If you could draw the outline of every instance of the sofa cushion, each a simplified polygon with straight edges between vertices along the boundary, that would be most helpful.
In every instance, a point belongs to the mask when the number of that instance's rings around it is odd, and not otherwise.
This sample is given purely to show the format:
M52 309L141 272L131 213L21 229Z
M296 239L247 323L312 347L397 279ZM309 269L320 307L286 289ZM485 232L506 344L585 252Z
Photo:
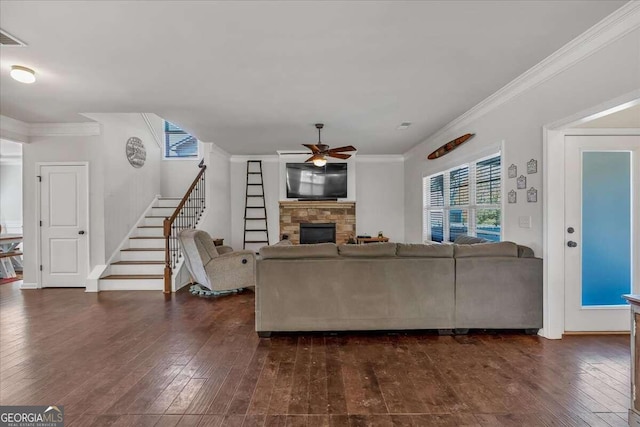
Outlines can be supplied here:
M304 258L325 258L338 257L338 252L336 244L332 243L322 243L318 244L285 245L271 246L267 246L260 248L260 254L263 259L281 259Z
M486 243L490 242L486 239L472 236L464 235L459 235L454 241L455 244L471 244Z
M436 243L434 244L411 244L397 243L397 256L402 257L418 257L441 258L452 258L454 255L454 249L453 245L441 244Z
M382 242L378 243L373 243L358 245L339 245L339 252L341 256L350 257L394 257L396 254L396 244L388 242Z
M512 242L494 242L490 243L486 243L454 245L455 249L455 258L480 257L518 257L518 246Z

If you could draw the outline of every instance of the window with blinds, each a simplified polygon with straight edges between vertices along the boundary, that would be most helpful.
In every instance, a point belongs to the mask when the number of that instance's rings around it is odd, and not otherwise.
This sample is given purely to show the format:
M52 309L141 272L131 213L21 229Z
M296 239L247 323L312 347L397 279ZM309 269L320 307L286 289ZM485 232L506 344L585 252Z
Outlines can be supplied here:
M198 146L198 140L194 137L177 126L165 120L165 126L164 130L165 135L164 154L164 159L196 159L199 157Z
M501 156L500 153L423 178L423 239L437 242L448 241L454 241L459 235L471 235L494 241L501 241Z

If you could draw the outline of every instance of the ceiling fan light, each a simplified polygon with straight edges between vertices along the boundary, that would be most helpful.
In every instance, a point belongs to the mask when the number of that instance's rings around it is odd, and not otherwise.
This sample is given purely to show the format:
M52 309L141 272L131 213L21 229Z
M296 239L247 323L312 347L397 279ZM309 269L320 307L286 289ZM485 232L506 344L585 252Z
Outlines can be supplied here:
M323 158L317 158L313 160L313 164L318 167L322 167L326 165L327 161L326 158L322 157Z
M36 79L35 75L35 71L29 68L23 66L17 65L12 65L11 68L10 74L12 78L22 83L31 84L29 83L34 83Z

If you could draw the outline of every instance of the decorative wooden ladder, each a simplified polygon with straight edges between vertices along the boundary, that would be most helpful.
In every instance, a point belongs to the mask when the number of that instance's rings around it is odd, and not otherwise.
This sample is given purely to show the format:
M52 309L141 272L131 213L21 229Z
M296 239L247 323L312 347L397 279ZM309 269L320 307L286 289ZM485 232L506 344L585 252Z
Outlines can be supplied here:
M245 204L244 221L244 234L243 249L247 249L247 244L251 245L253 249L257 249L261 246L268 245L269 241L267 215L262 168L262 162L259 160L248 160L247 166Z

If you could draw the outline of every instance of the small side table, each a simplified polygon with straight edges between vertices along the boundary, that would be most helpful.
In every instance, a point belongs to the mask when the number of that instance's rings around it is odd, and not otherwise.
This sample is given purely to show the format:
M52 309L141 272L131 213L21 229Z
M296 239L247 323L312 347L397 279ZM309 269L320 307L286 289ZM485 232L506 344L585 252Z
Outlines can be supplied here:
M214 238L212 239L215 246L221 246L223 245L224 239L222 238Z
M386 237L369 237L367 238L357 238L357 243L360 244L373 243L384 242L388 242L390 238Z

